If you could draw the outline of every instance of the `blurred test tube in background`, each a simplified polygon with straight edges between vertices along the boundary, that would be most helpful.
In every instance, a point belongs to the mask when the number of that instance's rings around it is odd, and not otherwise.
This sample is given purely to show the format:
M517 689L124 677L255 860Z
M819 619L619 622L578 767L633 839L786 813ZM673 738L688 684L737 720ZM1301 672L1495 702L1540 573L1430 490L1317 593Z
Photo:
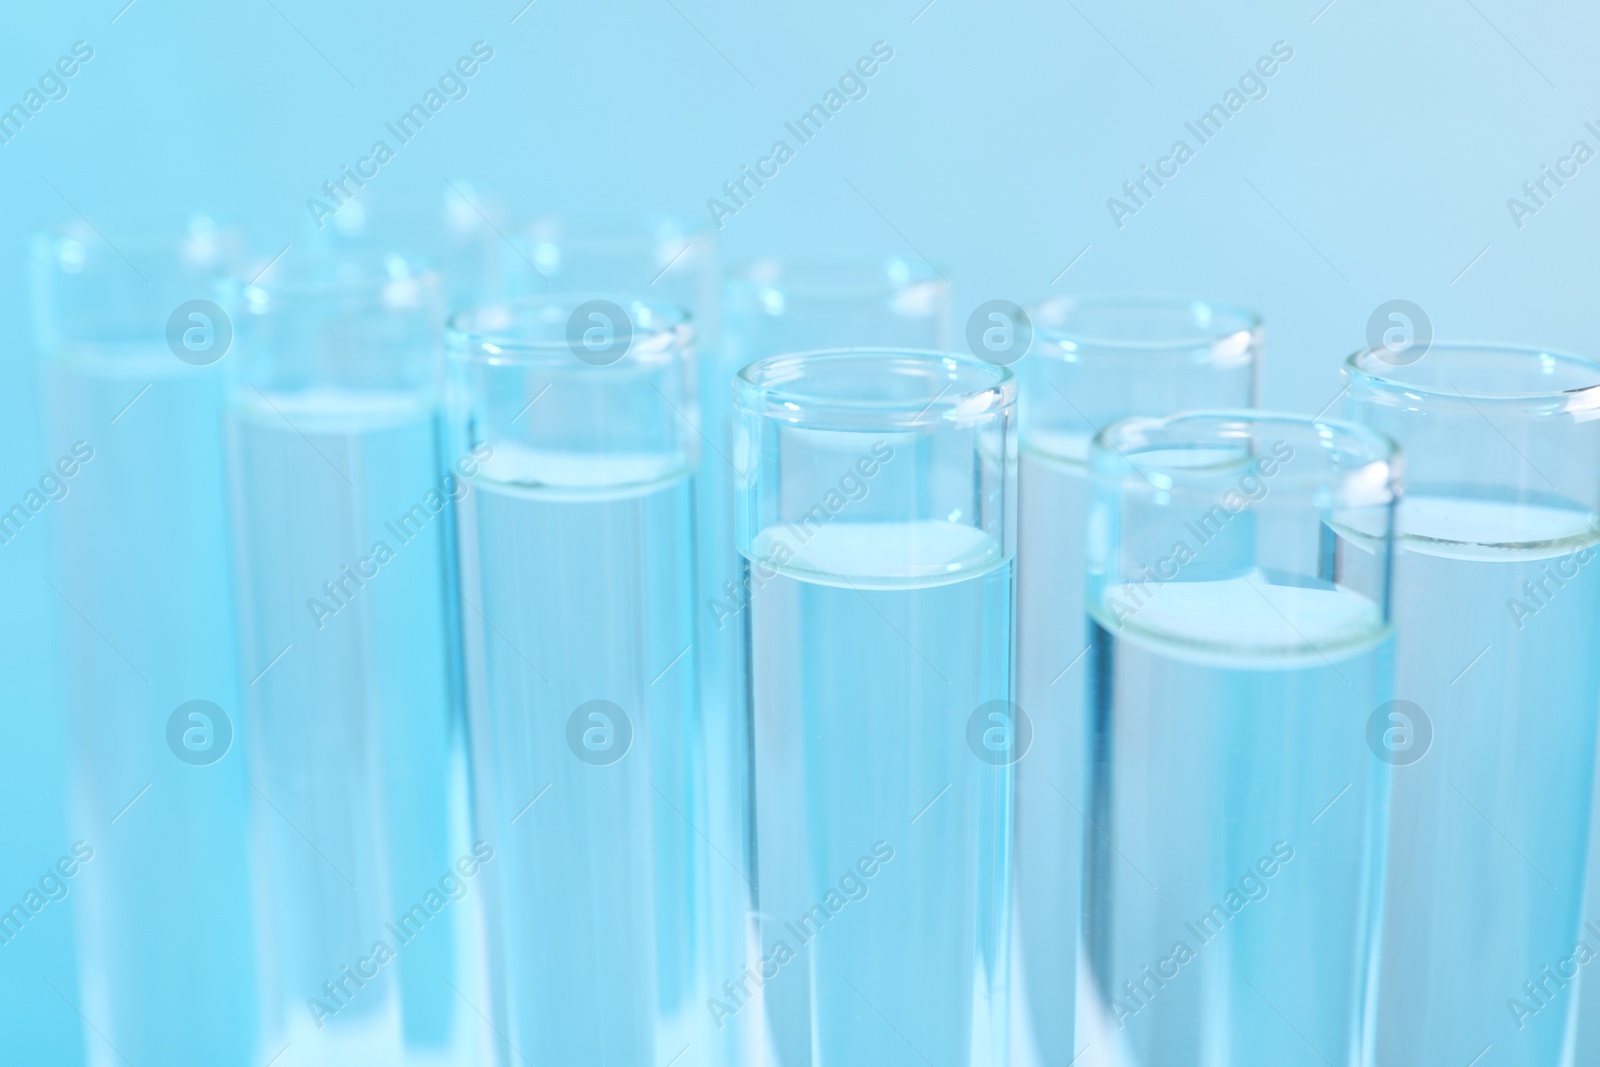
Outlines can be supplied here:
M292 247L319 255L337 255L340 248L355 243L406 249L437 271L445 313L500 293L505 284L510 237L504 198L464 178L448 178L442 183L419 181L362 189L358 198L343 201L330 215L321 216Z
M1020 414L1018 604L1018 701L1032 719L1036 734L1031 755L1017 766L1017 911L1014 929L1020 987L1016 1054L1022 1067L1045 1067L1071 1061L1083 1048L1073 1035L1073 1003L1082 872L1086 691L1088 635L1083 611L1089 488L1087 463L1092 436L1115 419L1136 415L1161 416L1192 408L1252 408L1264 332L1256 314L1192 299L1110 296L1057 298L1030 311L1031 347L1010 336L1021 385Z
M738 852L711 844L707 748L695 636L694 477L698 455L692 329L679 309L619 296L612 298L539 297L456 314L449 330L453 446L481 458L460 508L461 595L472 746L472 793L477 832L498 850L489 878L488 936L498 1063L580 1063L596 1067L745 1062L731 1052L735 1031L716 1026L705 1005L715 973L709 952L720 929L739 927L743 910L713 916L712 869L737 868Z
M440 278L416 259L379 245L357 243L290 255L228 292L237 338L228 416L244 671L251 717L253 822L265 899L260 911L267 1055L291 1043L300 1063L466 1063L479 1025L453 989L467 983L471 900L480 865L464 835L464 747L460 741L453 610L450 508L465 488L461 458L444 454L438 393L442 368Z
M697 348L716 343L719 299L715 236L672 216L628 220L569 218L545 215L512 225L497 248L499 294L510 300L555 294L635 292L657 301L686 309L696 324Z
M58 582L72 745L71 825L82 843L69 884L76 895L83 989L62 991L86 1019L85 1044L92 1064L205 1062L223 1067L251 1064L256 1053L255 994L246 835L248 786L234 637L221 416L230 329L211 297L215 277L240 252L236 237L197 217L186 234L112 246L87 228L41 237L34 247L35 326L44 369L54 508L60 536Z

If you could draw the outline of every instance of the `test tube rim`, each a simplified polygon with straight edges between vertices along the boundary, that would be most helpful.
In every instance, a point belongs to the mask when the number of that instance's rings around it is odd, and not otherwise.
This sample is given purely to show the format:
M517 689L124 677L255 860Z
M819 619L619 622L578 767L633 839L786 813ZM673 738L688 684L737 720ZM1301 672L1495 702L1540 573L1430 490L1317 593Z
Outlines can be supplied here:
M1600 361L1553 349L1517 343L1462 341L1433 341L1421 358L1400 365L1383 354L1391 351L1382 347L1363 347L1346 358L1340 370L1347 388L1357 395L1393 406L1415 407L1419 401L1465 408L1481 405L1522 408L1538 412L1600 413ZM1583 367L1592 382L1579 388L1491 392L1477 389L1468 392L1442 389L1436 386L1407 380L1403 372L1433 355L1453 352L1465 354L1495 354L1520 361L1529 359L1557 362L1572 370Z
M222 280L222 288L230 302L251 313L268 313L280 304L370 296L377 303L399 310L424 306L420 300L397 306L391 298L396 283L408 283L417 286L436 301L442 292L442 277L430 257L417 250L360 238L325 249L319 248L297 257L291 248L282 258L236 271ZM320 276L332 265L357 267L359 272L334 279ZM406 264L406 273L399 275L381 265L394 258Z
M1173 357L1225 365L1242 364L1257 359L1266 337L1263 316L1241 305L1195 297L1133 293L1067 294L1036 303L1029 312L1038 343L1033 351L1062 361L1074 361L1087 357L1150 358ZM1226 329L1196 328L1186 335L1155 339L1123 338L1059 324L1065 310L1193 312L1198 307L1230 320Z
M129 255L141 262L146 257L161 260L160 266L166 267L175 264L200 276L233 270L245 257L245 234L239 226L221 221L207 212L195 212L188 218L186 226L167 229L146 229L119 236L114 247L87 222L76 220L38 229L31 239L32 253L37 264L69 274L81 273L60 268L57 253L63 241L75 241L88 250L96 250L98 259L110 270L129 270ZM201 236L192 229L201 219L211 224L207 234L214 239L216 248L212 255L191 262L183 258L186 247L199 241Z
M1262 409L1205 409L1160 416L1135 416L1114 421L1095 435L1091 445L1091 467L1100 481L1114 479L1119 485L1153 493L1168 493L1192 488L1211 493L1204 480L1209 477L1233 477L1241 467L1236 459L1212 465L1176 466L1139 465L1130 457L1142 451L1170 451L1195 442L1156 436L1192 425L1243 423L1256 427L1274 424L1294 427L1299 433L1339 440L1342 454L1355 460L1348 464L1322 464L1315 470L1285 479L1283 467L1272 481L1272 493L1281 498L1284 493L1324 498L1346 507L1391 505L1401 498L1405 457L1399 444L1389 435L1364 423ZM1131 470L1140 477L1128 477Z
M617 219L614 215L602 214L592 216L554 213L534 215L518 223L511 233L512 239L529 243L546 242L557 245L588 250L624 249L631 251L677 242L692 246L714 244L715 231L708 226L695 224L685 217L670 213L657 215L646 213L630 219Z
M849 347L811 350L770 356L746 364L733 378L734 405L738 411L805 427L866 432L931 429L943 426L970 427L975 421L1007 415L1015 411L1018 384L1011 368L957 352L893 347ZM846 362L858 366L864 361L936 364L987 377L983 384L954 393L903 399L823 396L784 388L799 368L823 363ZM791 371L791 377L777 377Z
M934 265L888 252L850 251L811 251L779 256L760 256L734 263L727 272L726 285L734 296L747 287L752 292L774 289L800 300L824 300L889 298L917 287L934 286L948 293L949 283ZM908 273L905 281L895 282L887 268L891 261L905 265ZM795 267L816 271L820 278L790 278L789 273ZM845 270L861 272L854 278L831 283L827 278ZM772 267L781 268L781 274L771 278L758 277L758 271Z
M624 357L617 365L640 365L686 358L694 336L694 316L687 308L666 300L651 300L628 294L575 291L484 302L456 310L447 317L445 325L446 352L450 361L495 366L552 366L567 369L586 367L581 361L576 360L563 326L561 335L534 340L517 338L505 329L468 329L468 317L496 310L516 312L538 308L565 309L562 322L583 303L600 298L625 308L644 307L659 325L644 331L636 331ZM598 366L587 369L602 371L609 367Z
M635 227L608 217L585 218L556 215L541 215L525 221L510 231L507 240L512 251L537 273L559 278L568 269L565 261L570 257L580 261L597 256L615 259L634 257L650 261L661 272L650 284L667 275L682 275L716 261L715 232L708 227L691 225L679 216L643 217ZM557 251L555 262L537 263L541 245L553 246Z

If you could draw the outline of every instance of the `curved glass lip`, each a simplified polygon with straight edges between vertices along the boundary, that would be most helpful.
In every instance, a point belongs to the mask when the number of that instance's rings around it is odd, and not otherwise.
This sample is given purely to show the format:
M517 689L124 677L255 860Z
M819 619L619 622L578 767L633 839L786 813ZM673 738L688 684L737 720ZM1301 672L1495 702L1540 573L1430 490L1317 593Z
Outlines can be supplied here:
M891 296L917 286L936 285L948 290L949 282L936 266L925 261L888 252L856 251L814 251L778 256L764 256L739 262L729 267L725 283L730 290L775 290L789 297L809 300L832 299L869 299ZM895 277L903 269L904 277Z
M1097 433L1090 448L1094 467L1118 478L1119 484L1142 484L1156 492L1214 485L1216 479L1237 475L1256 465L1251 458L1237 453L1213 460L1202 453L1227 448L1230 438L1242 439L1247 426L1253 438L1274 426L1283 429L1285 442L1303 443L1310 439L1339 457L1332 463L1319 463L1314 470L1290 472L1285 465L1270 481L1274 494L1288 488L1301 494L1332 492L1345 504L1375 505L1394 502L1400 496L1403 467L1401 447L1385 433L1360 423L1264 410L1225 409L1184 412L1161 417L1137 416L1116 421ZM1149 451L1176 456L1192 448L1198 461L1191 464L1139 462L1134 458ZM1140 479L1127 478L1130 469L1141 475ZM1239 427L1239 433L1228 434L1229 426Z
M168 269L175 265L198 274L218 274L237 269L246 256L243 230L235 225L221 223L208 214L200 213L190 219L188 227L174 227L168 230L143 230L119 237L115 246L89 224L82 221L71 221L39 229L32 236L30 244L36 263L65 274L79 273L93 261L98 260L115 269L128 270L130 257L136 273L143 274L142 268L156 270ZM77 243L88 253L75 271L60 262L60 251L67 243Z
M737 410L805 427L866 431L932 428L951 423L966 425L1014 410L1018 387L1011 369L956 352L914 349L862 347L818 350L770 356L745 365L733 378L734 403ZM899 371L915 368L934 376L950 377L953 382L932 396L897 398L853 397L824 394L792 386L803 377L843 366L856 370L871 368L880 381L889 381Z
M1529 345L1491 342L1433 341L1422 357L1406 365L1393 364L1378 353L1388 350L1368 346L1348 356L1340 369L1347 387L1394 405L1411 406L1419 400L1466 406L1482 404L1570 412L1600 412L1600 362L1580 356ZM1567 390L1537 389L1498 392L1445 390L1436 385L1407 381L1404 372L1437 353L1453 352L1499 355L1515 365L1531 359L1543 366L1558 364L1569 370L1581 370L1592 384Z
M510 235L530 241L547 241L553 244L574 246L622 244L631 245L651 245L663 242L687 242L711 238L715 231L709 224L680 214L647 212L623 215L544 212L519 221Z
M225 286L241 295L248 307L281 298L293 299L343 297L368 293L381 297L391 285L410 282L437 290L442 281L431 257L415 249L392 246L384 242L353 239L325 249L309 250L305 256L292 260L287 250L281 259L249 264L226 279ZM403 265L406 270L397 273L390 261Z
M664 275L715 263L715 232L707 226L676 215L624 217L544 214L525 220L506 234L510 248L536 272L560 275L569 256L581 262L586 257L635 257L655 263ZM542 249L554 249L555 259L542 261Z
M1192 356L1200 353L1221 364L1237 364L1255 359L1264 339L1265 324L1259 313L1242 306L1199 298L1153 294L1109 293L1059 296L1034 304L1029 313L1041 350L1057 358L1071 360L1086 354L1125 356ZM1065 309L1188 312L1193 319L1196 309L1203 309L1215 319L1230 319L1230 328L1207 329L1196 327L1186 335L1152 339L1118 337L1051 323L1052 314Z
M646 300L626 294L596 294L588 291L550 294L487 302L450 313L445 324L446 354L451 361L480 363L493 366L513 365L603 369L578 359L566 336L567 320L580 305L594 299L608 300L627 310L635 328L628 349L616 365L666 362L683 357L693 337L693 315L686 309L666 301ZM544 336L520 336L506 327L490 328L471 321L495 313L510 315L543 311L546 318L550 332ZM651 327L643 331L638 330L639 310L647 312Z

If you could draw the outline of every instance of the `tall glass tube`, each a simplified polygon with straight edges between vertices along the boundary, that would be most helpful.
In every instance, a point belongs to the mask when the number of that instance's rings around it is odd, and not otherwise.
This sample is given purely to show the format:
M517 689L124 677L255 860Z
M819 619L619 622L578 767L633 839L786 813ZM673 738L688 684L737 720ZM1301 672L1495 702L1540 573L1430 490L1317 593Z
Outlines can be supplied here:
M460 1061L477 1030L444 981L457 980L475 868L483 861L463 838L464 810L452 803L451 780L464 790L464 754L455 725L449 504L463 492L470 454L442 469L439 380L442 367L437 276L416 262L382 248L345 248L335 254L285 258L257 280L230 289L237 349L228 416L243 655L252 735L254 820L267 896L259 936L271 962L263 1004L269 1054L290 1044L307 1063Z
M513 299L552 294L647 293L652 303L685 309L693 322L698 406L685 412L697 420L702 444L710 442L695 480L698 558L703 581L715 572L727 577L731 546L731 483L726 464L731 372L719 360L721 282L714 233L695 229L676 218L588 220L542 216L523 224L503 250L506 295ZM714 736L733 739L731 694L736 664L727 639L715 633L696 643L704 678L702 697ZM732 854L738 847L737 796L715 801L719 816L707 830L716 846ZM732 753L716 753L711 777L714 788L738 780Z
M504 296L513 300L555 294L635 292L648 293L652 302L688 309L696 324L697 348L714 340L718 316L718 288L717 247L714 235L674 217L583 219L542 215L522 224L499 246Z
M1009 858L1014 763L1027 748L1027 728L1012 704L1015 509L1014 382L1010 371L969 357L890 349L855 349L773 357L743 368L735 382L736 458L747 474L738 488L736 537L744 568L740 622L746 645L758 942L744 971L727 977L711 1007L722 1017L754 1014L767 1064L937 1063L1000 1067L1007 1062Z
M1118 421L1094 439L1086 598L1091 630L1090 745L1078 1029L1082 1064L1099 1067L1370 1062L1369 1018L1388 770L1367 748L1366 727L1375 712L1391 706L1390 560L1400 466L1392 441L1362 426L1243 411Z
M1596 788L1595 803L1591 810L1587 885L1585 901L1582 910L1582 940L1589 950L1600 954L1600 788ZM1573 1062L1583 1064L1600 1061L1600 980L1579 983L1577 1000L1573 1009L1577 1020L1576 1042ZM1589 960L1600 959L1599 955Z
M500 292L505 284L506 206L498 195L466 179L420 179L391 186L387 175L384 183L361 190L359 199L347 199L316 226L308 225L293 247L297 253L309 248L322 255L333 255L352 244L404 248L423 259L439 274L444 306L448 312Z
M623 297L610 300L552 297L472 309L454 316L450 332L452 437L482 459L460 509L461 595L473 753L472 790L477 833L496 848L487 921L498 1061L628 1067L670 1064L692 1051L696 1062L718 1062L719 1034L707 1013L710 870L737 857L715 857L706 837L708 802L694 626L693 478L698 456L691 329L684 312Z
M949 348L950 287L933 268L892 255L875 256L842 254L767 258L739 264L731 270L723 292L725 322L720 350L708 361L705 424L716 447L731 459L733 383L737 370L755 361L789 353L845 347L881 347L941 351ZM708 684L716 687L710 698L737 705L741 682L738 667L740 629L728 616L743 560L733 546L733 502L737 472L734 464L712 456L704 466L705 519L701 533L704 595L701 619L706 638Z
M715 236L670 217L627 224L622 220L584 220L542 216L523 224L503 250L506 295L513 299L552 294L648 293L650 302L686 309L693 323L698 385L697 409L688 409L711 448L695 481L702 578L708 561L731 556L731 487L725 466L731 370L719 371L720 283ZM716 699L732 685L733 659L723 653L727 641L703 641L697 651L708 679L702 699ZM737 848L737 821L730 816L718 819L711 839L730 853ZM725 700L706 710L711 724L731 721ZM732 771L712 774L713 782L735 779ZM717 804L719 811L737 812L737 803ZM732 737L732 729L719 729L717 734Z
M1072 607L1083 602L1089 502L1088 458L1091 439L1098 430L1120 417L1169 415L1186 408L1241 409L1253 407L1264 332L1259 317L1250 312L1194 300L1117 296L1055 299L1032 310L1033 344L1017 366L1021 385L1020 514L1018 569L1018 701L1031 717L1036 735L1030 756L1018 765L1015 962L1020 980L1015 1058L1022 1067L1051 1067L1072 1061L1083 1045L1074 1041L1072 1004L1074 997L1083 838L1087 830L1082 809L1088 635L1083 616Z
M1492 1045L1495 1062L1530 1067L1568 1064L1580 957L1600 947L1581 917L1600 691L1600 660L1593 654L1600 617L1600 566L1591 566L1600 540L1600 364L1538 349L1436 343L1420 357L1387 349L1359 352L1345 363L1351 415L1399 439L1408 456L1410 488L1399 524L1396 600L1401 637L1396 689L1404 716L1393 721L1394 802L1379 1009L1380 1063L1466 1063Z
M64 896L75 896L82 988L59 990L87 1020L83 1043L101 1063L116 1050L136 1063L252 1064L256 1053L254 954L251 946L244 747L229 740L241 722L228 562L221 413L224 370L215 314L198 308L237 250L237 240L202 220L169 240L120 240L115 249L88 229L41 237L34 247L35 326L44 369L50 466L34 492L0 518L0 541L42 535L40 510L52 510L60 538L56 595L64 625L65 698L72 742L70 824L77 838L58 872ZM188 715L203 706L204 726Z
M732 480L728 463L731 371L719 359L721 282L715 234L672 217L589 219L540 216L519 227L508 244L502 244L507 296L514 299L556 293L597 295L618 291L648 295L649 302L687 309L693 326L698 403L683 412L697 424L702 460L694 478L696 563L700 583L695 651L700 666L710 810L702 829L714 848L732 858L742 850L741 803L745 745L737 727L737 644L734 629L716 629L712 601L725 595L720 584L735 573L731 543ZM712 931L714 970L720 973L738 969L744 956L744 908L748 889L742 867L718 863L711 873L712 912L719 917Z
M835 254L756 259L732 267L724 287L724 364L733 372L753 361L775 355L845 345L943 350L949 347L951 301L949 283L930 266L895 255Z
M898 256L842 253L763 258L733 266L723 286L724 327L721 344L705 362L704 425L721 456L708 453L702 468L700 526L701 593L699 619L708 706L724 710L730 719L744 715L742 655L744 630L737 608L743 601L744 558L734 546L734 497L741 478L734 453L733 381L737 372L751 362L784 354L844 347L889 347L920 351L949 349L951 307L950 284L930 266ZM723 762L732 770L726 781L743 783L749 744L741 729L730 735L739 745ZM735 810L745 802L741 793L728 796ZM742 957L733 958L733 971L742 964Z

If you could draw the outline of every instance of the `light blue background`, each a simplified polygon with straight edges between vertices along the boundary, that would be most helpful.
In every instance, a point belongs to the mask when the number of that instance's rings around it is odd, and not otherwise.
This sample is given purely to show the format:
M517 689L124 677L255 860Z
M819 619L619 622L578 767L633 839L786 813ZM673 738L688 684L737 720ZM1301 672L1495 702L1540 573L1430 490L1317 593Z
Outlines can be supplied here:
M1600 150L1584 121L1600 121L1600 11L1583 5L1472 0L1397 5L1365 0L1185 4L923 2L764 4L655 0L611 4L510 0L442 5L245 0L234 3L101 0L67 5L11 3L0 17L0 106L10 106L80 38L96 56L0 153L0 500L13 501L70 442L42 441L26 304L25 241L35 229L76 217L52 183L114 242L204 208L249 228L253 248L268 255L305 233L307 201L480 38L496 57L373 181L393 189L465 176L505 197L518 214L671 211L707 220L705 200L760 155L878 39L894 47L894 60L720 232L725 262L779 249L869 245L930 257L954 280L959 320L982 300L1123 289L1204 294L1257 307L1270 324L1263 403L1313 413L1334 399L1338 359L1361 344L1369 314L1385 299L1407 298L1427 309L1439 337L1524 340L1593 355L1600 349L1595 296L1600 160L1592 161L1519 230L1505 201L1580 138ZM69 845L57 784L65 751L51 644L59 603L40 579L49 537L31 527L0 554L0 898L15 898ZM0 951L0 1033L82 1053L81 1021L44 980L76 999L68 898ZM1268 88L1119 231L1105 203L1184 131L1278 40L1295 50Z

